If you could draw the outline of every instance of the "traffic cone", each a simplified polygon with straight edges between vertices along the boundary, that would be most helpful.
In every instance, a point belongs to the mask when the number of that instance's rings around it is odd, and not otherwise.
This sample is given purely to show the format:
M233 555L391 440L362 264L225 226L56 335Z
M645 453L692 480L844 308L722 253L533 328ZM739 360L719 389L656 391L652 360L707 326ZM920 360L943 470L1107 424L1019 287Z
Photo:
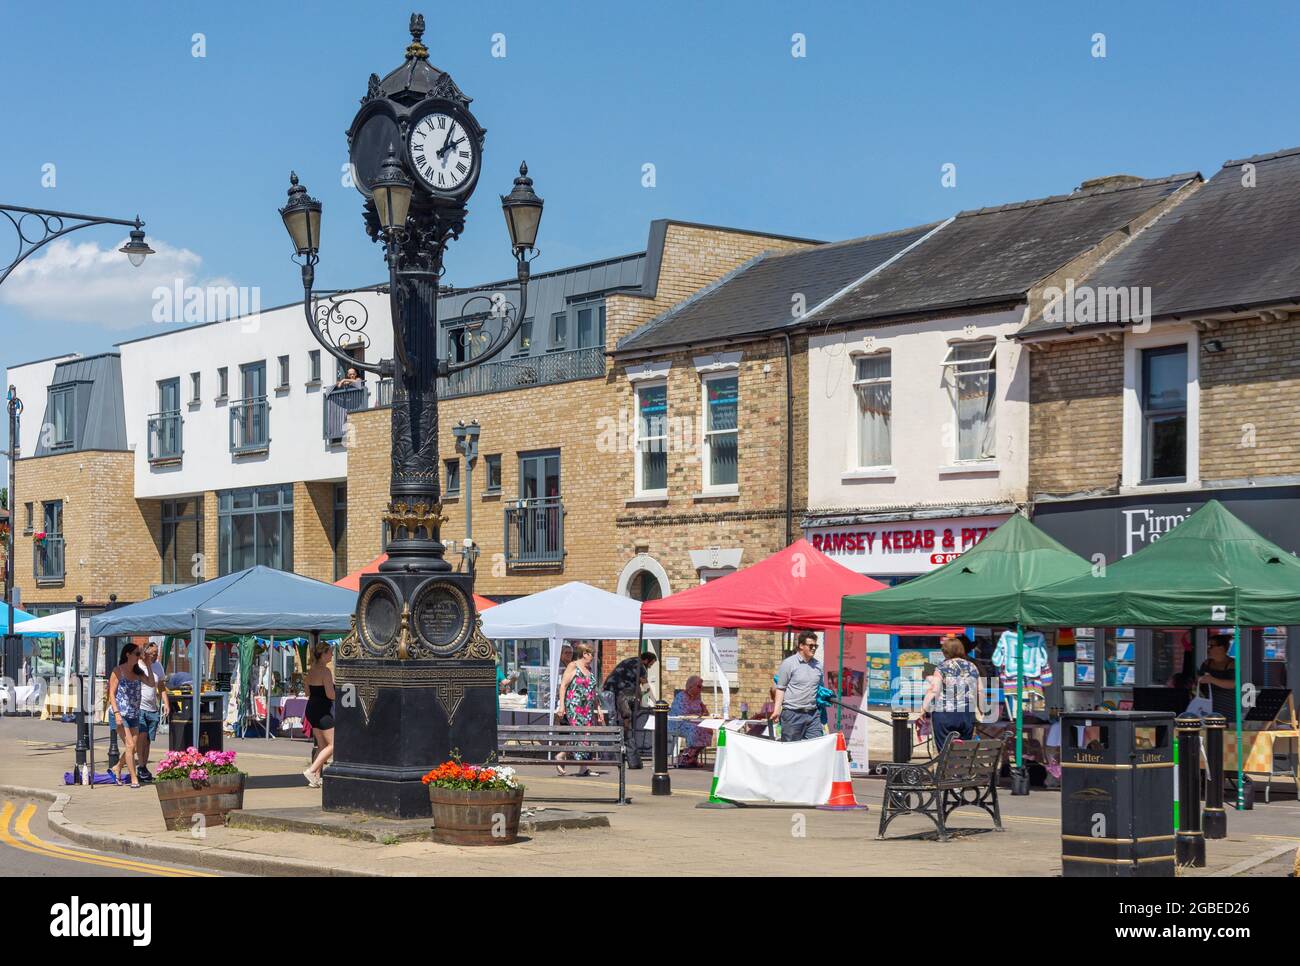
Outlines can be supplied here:
M715 767L711 783L709 797L707 801L696 804L696 808L732 808L737 807L735 802L717 797L717 788L725 754L727 728L722 727L718 729L718 734L715 758Z
M842 732L837 732L836 761L830 795L827 803L816 807L825 810L866 810L867 806L857 804L852 784L847 748Z

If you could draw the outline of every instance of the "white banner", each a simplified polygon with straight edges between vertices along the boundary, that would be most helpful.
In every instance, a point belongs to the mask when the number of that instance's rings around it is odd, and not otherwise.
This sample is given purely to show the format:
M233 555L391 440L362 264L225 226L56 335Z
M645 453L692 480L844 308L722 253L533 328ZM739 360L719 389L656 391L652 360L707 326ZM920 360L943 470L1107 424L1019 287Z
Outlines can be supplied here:
M835 770L837 738L835 734L798 742L779 742L728 731L716 792L720 798L741 802L757 802L813 806L825 804L829 799Z

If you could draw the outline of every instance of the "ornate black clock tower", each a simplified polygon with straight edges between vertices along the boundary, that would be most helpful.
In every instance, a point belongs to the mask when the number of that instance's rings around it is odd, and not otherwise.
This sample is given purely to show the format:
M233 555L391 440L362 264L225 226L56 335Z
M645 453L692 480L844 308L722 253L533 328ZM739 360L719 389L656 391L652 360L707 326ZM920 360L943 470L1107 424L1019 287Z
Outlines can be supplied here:
M478 182L485 132L469 110L470 101L448 74L429 64L423 15L414 14L404 63L381 80L375 73L347 134L356 186L365 198L363 216L368 235L383 246L388 267L395 359L366 362L356 350L368 345L360 302L326 299L314 303L311 294L319 248L320 206L292 176L288 204L280 211L302 263L307 322L316 339L343 363L393 379L390 501L383 519L390 554L378 573L362 577L353 629L336 652L335 757L324 773L324 808L408 817L431 814L427 791L419 779L428 769L456 754L468 763L484 763L496 750L496 653L482 634L473 601L474 574L456 572L444 558L438 448L438 378L488 361L512 341L526 310L527 282L542 205L522 164L511 195L501 197L518 269L511 294L477 295L486 304L469 339L469 360L451 364L438 356L437 300L454 291L440 284L445 247L463 231L469 199Z

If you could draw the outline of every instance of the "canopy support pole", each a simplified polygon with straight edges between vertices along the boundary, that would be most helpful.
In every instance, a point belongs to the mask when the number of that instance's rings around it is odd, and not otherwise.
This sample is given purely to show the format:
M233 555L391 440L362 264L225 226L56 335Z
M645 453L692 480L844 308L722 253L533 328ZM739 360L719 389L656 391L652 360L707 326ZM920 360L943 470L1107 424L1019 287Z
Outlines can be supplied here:
M191 640L191 650L192 730L191 739L194 748L200 748L200 701L202 689L203 671L201 663L201 651L203 634L199 625L199 618L196 610L194 628Z
M1024 631L1022 623L1017 622L1016 629L1016 656L1017 666L1016 685L1015 746L1017 770L1023 773L1024 768L1023 751L1023 718L1024 678L1023 664L1024 642Z
M1240 624L1234 624L1234 638L1235 718L1236 740L1237 782L1237 810L1242 811L1245 806L1244 786L1243 725L1241 662L1243 656L1240 644Z
M839 689L838 697L842 698L845 694L843 682L845 663L844 649L845 645L845 627L842 620L839 627L839 667L837 680ZM842 731L842 705L836 702L836 731Z

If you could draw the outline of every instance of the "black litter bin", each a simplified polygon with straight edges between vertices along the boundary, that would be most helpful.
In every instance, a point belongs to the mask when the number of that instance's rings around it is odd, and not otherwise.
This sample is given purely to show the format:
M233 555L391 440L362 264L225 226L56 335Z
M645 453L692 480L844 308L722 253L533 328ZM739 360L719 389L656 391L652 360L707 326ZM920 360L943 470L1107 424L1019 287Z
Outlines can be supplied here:
M201 694L199 698L200 719L199 724L199 741L193 740L193 698L190 693L173 693L169 695L171 702L171 710L168 732L168 746L170 751L182 751L191 746L195 747L201 752L224 750L223 713L222 693Z
M1165 712L1123 711L1108 712L1069 712L1061 716L1062 868L1066 877L1156 877L1175 876L1173 714Z

